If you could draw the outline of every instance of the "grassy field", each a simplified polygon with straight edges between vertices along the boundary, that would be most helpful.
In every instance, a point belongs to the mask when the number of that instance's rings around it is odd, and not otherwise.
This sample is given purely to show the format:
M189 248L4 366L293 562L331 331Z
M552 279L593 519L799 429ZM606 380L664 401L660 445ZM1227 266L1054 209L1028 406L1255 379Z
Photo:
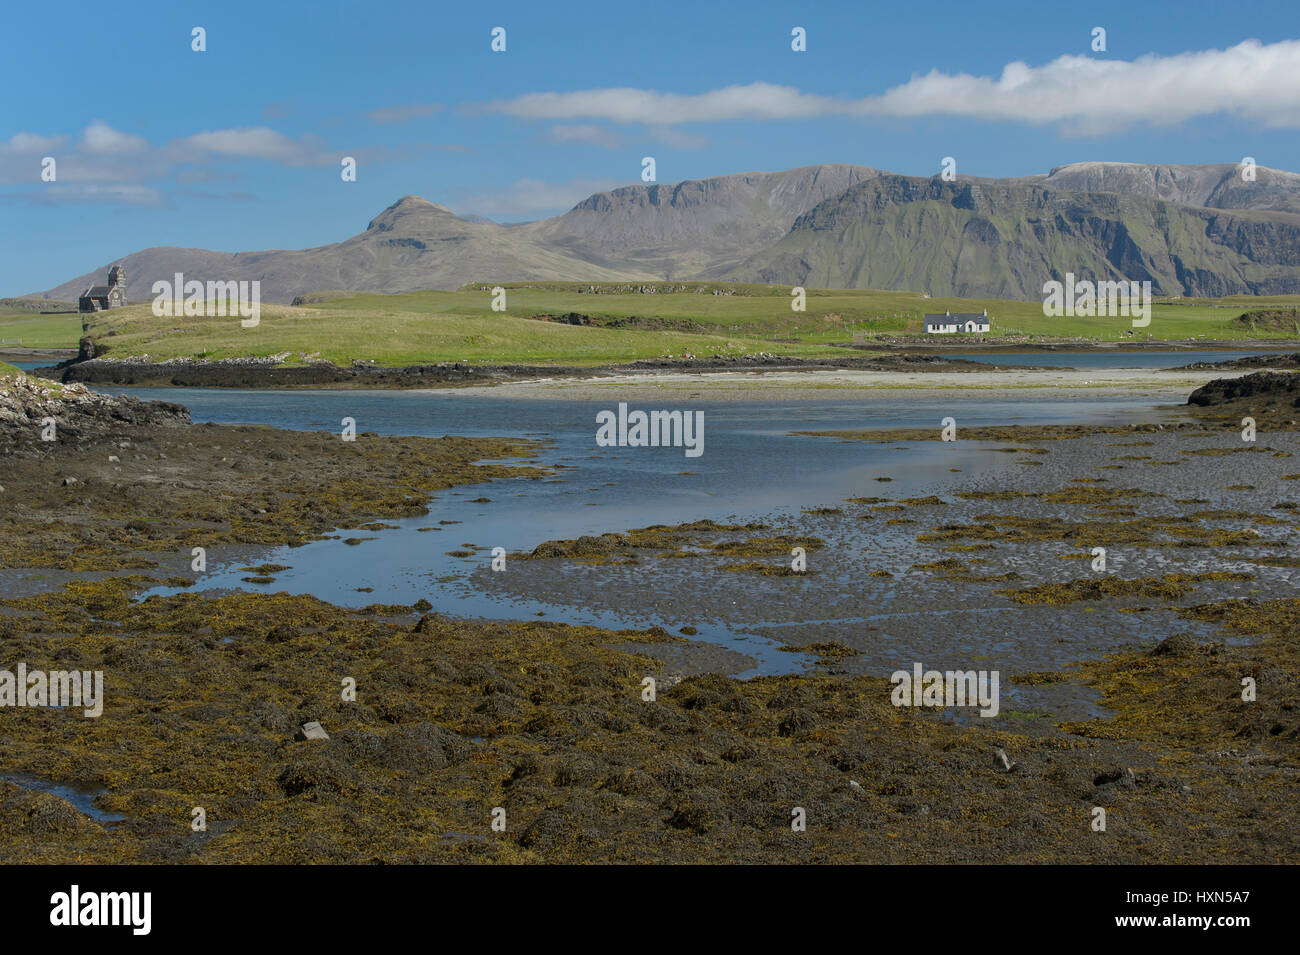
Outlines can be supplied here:
M348 309L322 305L308 307L262 306L259 326L244 330L236 318L155 318L146 304L99 314L90 328L98 350L109 357L148 355L152 360L186 356L205 359L281 355L290 363L314 357L345 365L355 359L393 366L440 361L480 363L592 365L674 355L739 355L763 352L798 355L827 354L828 346L763 342L753 335L581 327L530 320L506 313L450 311L434 313L392 301L400 297L377 296L366 305L350 300Z
M1196 339L1246 341L1300 337L1290 325L1254 331L1236 320L1243 312L1267 308L1297 309L1300 296L1156 303L1150 326L1133 330L1129 318L1047 318L1038 302L926 298L916 293L851 290L809 290L806 312L792 312L788 286L690 285L692 291L645 293L627 289L657 286L611 286L618 292L592 294L588 285L554 283L507 286L507 310L494 313L489 289L482 287L388 295L365 293L323 293L303 306L263 305L259 327L244 330L236 317L155 317L147 304L95 314L88 331L103 355L116 356L223 358L288 354L290 363L314 356L345 364L357 358L388 366L437 361L589 365L688 354L705 356L765 353L796 356L843 355L833 344L920 334L922 317L927 312L989 312L994 326L986 341L1004 338L1031 341L1074 339L1129 342ZM72 347L81 333L79 316L0 317L2 337ZM535 319L572 313L587 316L588 326ZM937 344L957 345L970 340L966 335L929 339ZM44 326L40 332L18 330L22 321Z
M927 298L919 293L865 290L808 290L806 312L792 312L789 286L698 284L705 291L670 294L592 294L575 290L588 287L570 283L507 285L508 313L525 315L579 313L602 319L646 318L695 324L702 331L726 334L751 334L766 338L797 338L804 343L844 342L858 333L868 337L922 334L925 313L987 311L993 320L992 337L1012 335L1044 338L1081 337L1115 341L1131 339L1250 338L1248 330L1233 328L1232 321L1247 310L1300 307L1300 295L1260 299L1243 296L1228 299L1163 302L1153 305L1151 325L1128 337L1129 319L1116 317L1080 318L1043 316L1041 303L989 299ZM476 286L453 292L422 292L391 296L360 295L321 303L321 307L363 314L376 307L376 300L389 299L391 311L491 315L487 288ZM710 294L715 289L735 294Z
M0 341L32 348L76 348L82 333L81 317L77 314L37 314L30 311L16 312L0 312Z

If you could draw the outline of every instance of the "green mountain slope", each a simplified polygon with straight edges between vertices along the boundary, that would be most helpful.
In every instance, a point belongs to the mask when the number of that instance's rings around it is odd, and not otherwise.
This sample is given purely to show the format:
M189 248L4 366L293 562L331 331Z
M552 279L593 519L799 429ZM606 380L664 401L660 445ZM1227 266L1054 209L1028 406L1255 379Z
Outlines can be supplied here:
M1032 185L988 180L955 182L888 175L859 183L800 216L785 237L737 267L717 270L710 275L737 281L787 283L816 287L915 289L938 296L991 297L1031 300L1041 297L1043 284L1072 272L1080 279L1150 281L1156 294L1210 297L1238 294L1292 294L1300 292L1300 215L1282 212L1214 209L1180 205L1138 195L1063 192Z

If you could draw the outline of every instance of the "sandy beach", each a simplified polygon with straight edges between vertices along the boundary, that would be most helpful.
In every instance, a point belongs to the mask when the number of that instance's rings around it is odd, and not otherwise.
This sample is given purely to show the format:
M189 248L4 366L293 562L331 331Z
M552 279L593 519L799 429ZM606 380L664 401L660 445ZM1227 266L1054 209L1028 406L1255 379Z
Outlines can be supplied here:
M867 371L863 370L802 370L798 371L629 374L589 378L543 378L455 389L456 395L522 399L627 400L647 398L740 402L778 399L797 401L824 400L830 397L852 397L870 400L873 394L897 394L900 390L926 394L973 390L991 397L1037 389L1059 398L1106 394L1159 397L1186 394L1213 379L1238 377L1249 372L1245 370L1037 369L1011 368L975 373Z

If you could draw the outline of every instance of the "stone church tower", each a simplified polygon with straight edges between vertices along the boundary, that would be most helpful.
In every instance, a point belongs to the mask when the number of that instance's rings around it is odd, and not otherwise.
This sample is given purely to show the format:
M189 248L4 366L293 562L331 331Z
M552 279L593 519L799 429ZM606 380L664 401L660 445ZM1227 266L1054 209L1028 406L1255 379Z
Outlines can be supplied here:
M108 276L108 284L87 288L78 299L78 309L79 313L90 313L127 305L125 269L121 264L111 267Z

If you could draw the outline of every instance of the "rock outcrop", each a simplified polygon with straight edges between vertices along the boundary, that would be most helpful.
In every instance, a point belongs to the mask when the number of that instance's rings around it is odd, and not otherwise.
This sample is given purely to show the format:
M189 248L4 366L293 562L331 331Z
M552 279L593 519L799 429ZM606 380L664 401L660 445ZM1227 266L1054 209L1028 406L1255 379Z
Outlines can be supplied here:
M1188 398L1188 408L1200 417L1219 421L1230 427L1244 427L1243 420L1250 417L1260 431L1284 429L1293 431L1300 416L1300 373L1292 372L1262 371L1235 378L1215 379L1195 390Z
M144 402L133 397L108 395L93 391L80 384L59 385L25 375L0 377L0 449L6 453L52 443L80 442L111 436L123 426L163 426L189 424L189 412L181 405L165 402Z

